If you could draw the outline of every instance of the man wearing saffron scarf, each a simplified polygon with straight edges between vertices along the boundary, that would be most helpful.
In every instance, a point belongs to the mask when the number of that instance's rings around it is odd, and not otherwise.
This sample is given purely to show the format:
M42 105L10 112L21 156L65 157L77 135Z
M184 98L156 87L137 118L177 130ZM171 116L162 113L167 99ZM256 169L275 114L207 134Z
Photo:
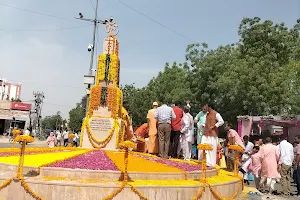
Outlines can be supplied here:
M205 127L204 132L201 143L204 144L208 144L212 146L213 150L211 151L207 151L207 166L214 167L216 166L217 144L218 146L218 128L224 124L224 121L220 114L213 109L211 105L206 104L203 109L207 111Z

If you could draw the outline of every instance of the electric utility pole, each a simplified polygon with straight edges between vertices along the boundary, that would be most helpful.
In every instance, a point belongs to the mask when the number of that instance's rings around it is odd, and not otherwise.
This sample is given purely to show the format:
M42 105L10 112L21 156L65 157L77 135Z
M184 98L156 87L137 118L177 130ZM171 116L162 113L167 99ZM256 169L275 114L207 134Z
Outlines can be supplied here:
M79 18L75 18L77 19L86 21L91 22L94 24L92 44L91 43L88 47L88 51L92 52L91 53L91 57L89 69L88 76L91 77L92 77L93 64L94 54L95 41L97 25L100 23L101 24L105 24L109 21L108 20L102 21L104 20L98 20L97 18L98 4L98 0L96 0L95 14L94 19L92 19L84 18L83 14L81 13L79 13ZM85 108L87 113L88 108L89 96L89 92L91 85L92 84L88 84L87 90L86 108Z
M30 112L32 117L32 115L34 115L33 126L33 128L36 132L39 137L41 134L41 122L40 124L41 118L41 114L43 102L43 100L45 97L43 92L33 92L34 98L34 107L32 111Z
M77 19L86 21L91 22L94 24L93 37L92 42L93 43L88 45L88 51L92 52L91 53L91 57L88 75L86 75L84 76L85 80L85 84L87 84L87 91L86 106L85 110L87 114L88 109L89 97L90 89L91 85L95 83L95 77L92 72L93 70L94 49L95 45L95 41L97 25L100 24L106 25L105 26L105 31L110 34L115 31L115 35L118 33L117 28L118 27L114 21L113 23L113 19L111 16L110 19L100 20L97 19L98 4L98 0L96 0L95 14L94 19L92 19L84 18L83 14L81 13L79 13L79 18L75 18Z

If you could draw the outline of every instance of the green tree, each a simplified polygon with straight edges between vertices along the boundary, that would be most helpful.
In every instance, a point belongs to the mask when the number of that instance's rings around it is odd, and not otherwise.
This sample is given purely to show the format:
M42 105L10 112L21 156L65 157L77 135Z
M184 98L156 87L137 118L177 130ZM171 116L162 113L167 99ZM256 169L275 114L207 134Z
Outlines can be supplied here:
M280 114L291 113L296 112L299 94L297 90L298 86L297 69L299 72L299 23L289 30L283 23L279 24L274 24L269 20L262 22L256 17L252 19L246 18L242 20L239 30L240 41L236 44L221 46L214 50L209 50L206 44L193 44L188 46L186 53L187 60L191 65L191 72L189 76L191 90L196 96L196 100L200 102L208 102L214 105L217 110L221 113L225 119L234 123L236 122L236 116L241 115L257 115Z
M50 116L46 116L43 120L42 118L42 128L45 129L50 130L48 129L53 130L57 130L61 129L61 125L64 125L64 121L60 114L60 111L59 111L54 115Z
M168 63L166 63L164 71L160 72L157 77L153 78L146 87L140 88L135 88L134 84L121 87L126 105L130 115L132 116L134 126L139 126L147 121L146 118L147 113L151 106L154 101L158 101L160 103L171 103L174 101L180 101L183 103L187 100L193 97L188 83L188 79L189 69L185 65L173 63L171 67Z
M86 96L83 96L80 103L77 103L75 108L72 109L69 113L69 119L68 126L72 131L79 132L81 129L82 123L84 118L85 118L86 100Z

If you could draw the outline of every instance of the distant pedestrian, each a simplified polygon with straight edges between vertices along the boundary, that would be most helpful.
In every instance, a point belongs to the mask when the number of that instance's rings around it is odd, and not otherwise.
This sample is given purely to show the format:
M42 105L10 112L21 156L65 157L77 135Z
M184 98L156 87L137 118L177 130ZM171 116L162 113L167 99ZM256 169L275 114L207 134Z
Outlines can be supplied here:
M50 135L47 139L47 143L48 147L52 148L56 146L56 139L53 132L50 132Z
M285 195L290 195L291 191L290 185L291 179L291 174L292 166L294 158L294 152L293 145L287 141L287 136L282 134L281 136L280 134L280 144L278 145L279 155L279 170L278 170L281 176L281 180L280 180L284 196Z
M66 148L68 146L68 142L69 138L68 134L69 134L67 130L66 129L63 133L64 145Z
M56 133L57 142L57 146L62 146L63 142L63 140L62 133L58 130Z

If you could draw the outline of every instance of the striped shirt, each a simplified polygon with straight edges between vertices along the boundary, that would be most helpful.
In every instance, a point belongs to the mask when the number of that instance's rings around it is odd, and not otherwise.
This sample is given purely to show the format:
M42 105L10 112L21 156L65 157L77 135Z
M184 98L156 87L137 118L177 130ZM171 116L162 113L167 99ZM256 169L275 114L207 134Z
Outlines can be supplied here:
M174 113L173 109L165 104L163 104L163 105L157 108L155 113L155 117L157 120L159 125L160 124L167 123L167 124L171 124L171 119L175 119L176 117L175 113Z

